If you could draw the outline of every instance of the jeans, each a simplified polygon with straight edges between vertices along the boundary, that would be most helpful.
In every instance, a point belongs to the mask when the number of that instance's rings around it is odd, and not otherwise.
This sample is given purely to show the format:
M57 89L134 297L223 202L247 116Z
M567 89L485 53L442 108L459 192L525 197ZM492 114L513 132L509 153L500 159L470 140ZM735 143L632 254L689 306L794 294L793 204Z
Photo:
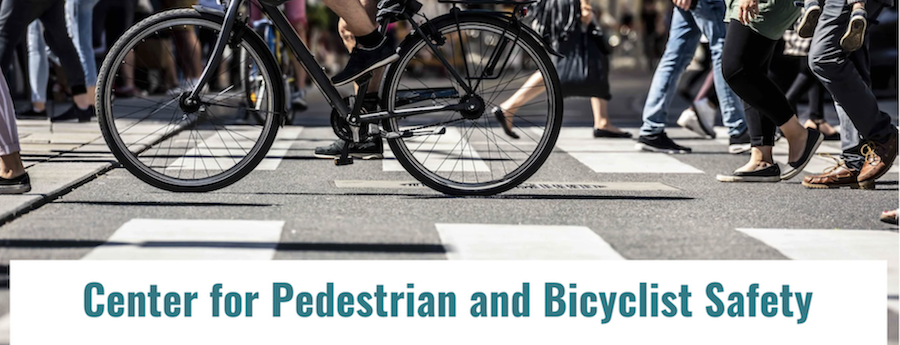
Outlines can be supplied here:
M93 9L99 0L65 0L65 18L69 35L77 51L80 62L85 73L85 83L87 87L96 86L97 80L97 70L93 47ZM47 60L46 45L43 36L43 26L36 20L29 25L27 39L29 55L29 75L32 92L32 102L46 102L47 81L49 73L49 68Z
M866 141L885 142L897 128L892 125L890 116L880 110L876 99L870 88L871 83L869 59L869 38L867 33L862 47L849 55L842 49L839 42L848 24L851 10L842 0L826 0L812 42L809 58L810 67L835 100L835 105L841 125L841 134L842 158L851 169L861 169L865 159L859 152L861 144ZM866 8L871 27L871 21L876 18L883 8L883 3L873 1L868 3Z
M665 129L669 106L675 94L678 80L692 59L702 34L709 38L715 87L724 123L729 129L728 134L732 136L740 135L747 129L740 100L726 83L722 71L722 54L726 31L726 25L724 21L726 8L723 0L698 0L697 7L689 12L676 7L672 17L668 43L654 75L643 111L643 124L639 135L653 135L661 133Z

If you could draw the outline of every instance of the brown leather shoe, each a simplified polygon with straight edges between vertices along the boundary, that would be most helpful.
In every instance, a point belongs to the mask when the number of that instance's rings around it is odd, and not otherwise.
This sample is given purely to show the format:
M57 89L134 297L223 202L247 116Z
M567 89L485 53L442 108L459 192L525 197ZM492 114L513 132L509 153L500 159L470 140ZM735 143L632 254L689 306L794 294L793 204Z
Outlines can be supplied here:
M858 179L860 182L867 181L874 181L884 175L891 167L898 153L898 132L895 130L887 141L883 143L868 142L861 148L860 152L865 158L865 162L860 172Z
M857 170L848 168L843 161L833 157L837 164L833 167L826 169L823 174L815 175L805 176L802 185L808 188L819 189L826 189L848 187L856 189L860 188L865 189L870 189L874 188L874 182L872 181L861 183L858 181L859 171Z

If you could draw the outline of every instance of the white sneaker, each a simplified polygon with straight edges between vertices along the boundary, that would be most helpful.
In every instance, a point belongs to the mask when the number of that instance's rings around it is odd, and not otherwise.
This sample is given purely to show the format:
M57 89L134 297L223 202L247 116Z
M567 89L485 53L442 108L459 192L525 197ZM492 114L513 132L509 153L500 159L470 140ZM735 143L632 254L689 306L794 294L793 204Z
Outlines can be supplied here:
M705 132L702 128L697 113L693 109L689 108L682 112L681 116L678 118L677 123L678 125L695 133L703 137L707 136Z
M713 139L717 136L713 128L718 111L711 106L706 98L693 102L693 106L698 115L701 128L707 136Z

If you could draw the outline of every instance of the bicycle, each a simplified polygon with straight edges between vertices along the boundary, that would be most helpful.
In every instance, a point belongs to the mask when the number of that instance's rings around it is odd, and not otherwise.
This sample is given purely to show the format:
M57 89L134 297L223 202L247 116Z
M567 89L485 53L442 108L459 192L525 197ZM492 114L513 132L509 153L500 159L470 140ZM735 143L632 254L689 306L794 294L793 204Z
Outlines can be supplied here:
M350 142L386 139L394 156L405 171L430 188L451 195L492 195L512 189L536 173L554 148L560 129L563 107L558 77L549 55L561 56L521 20L526 14L526 5L537 1L487 0L438 0L451 8L449 12L431 19L419 13L423 5L415 0L382 0L378 5L377 23L382 34L390 23L402 22L411 30L398 47L399 60L387 66L380 84L378 109L363 110L364 94L373 77L371 73L357 80L359 92L346 103L276 6L287 0L260 0L261 9L283 35L286 42L337 114L333 126L336 134L347 141L337 165L352 164L348 154ZM100 69L96 107L103 135L116 158L130 173L154 187L177 192L204 192L226 187L247 175L264 159L285 119L285 94L278 65L260 36L248 26L239 9L244 0L233 0L225 4L226 11L200 7L163 11L136 24L115 43ZM206 66L194 90L177 95L120 100L112 97L119 66L125 63L125 55L148 38L166 38L209 29L218 37L214 47L203 58ZM226 46L249 53L243 63L258 68L266 86L263 103L247 108L234 101L246 94L239 82L215 93L204 88L222 59ZM512 124L523 136L514 142L504 136L500 118L492 115L493 106L518 91L536 94L532 101L518 109L502 109L512 113ZM543 77L543 86L529 90L518 90L526 78ZM514 7L511 11L460 9L473 4L489 6L504 5ZM265 121L257 124L240 124L247 112L255 112Z

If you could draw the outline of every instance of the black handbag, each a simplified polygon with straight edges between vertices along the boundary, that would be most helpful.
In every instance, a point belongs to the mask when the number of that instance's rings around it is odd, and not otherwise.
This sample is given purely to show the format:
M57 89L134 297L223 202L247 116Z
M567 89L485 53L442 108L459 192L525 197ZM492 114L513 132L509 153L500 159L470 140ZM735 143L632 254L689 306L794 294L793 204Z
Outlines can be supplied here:
M584 32L577 28L560 40L558 51L566 57L556 59L555 66L557 70L562 88L564 97L599 97L605 99L610 99L608 75L608 57L601 50L601 45L596 42L596 37L590 31Z

